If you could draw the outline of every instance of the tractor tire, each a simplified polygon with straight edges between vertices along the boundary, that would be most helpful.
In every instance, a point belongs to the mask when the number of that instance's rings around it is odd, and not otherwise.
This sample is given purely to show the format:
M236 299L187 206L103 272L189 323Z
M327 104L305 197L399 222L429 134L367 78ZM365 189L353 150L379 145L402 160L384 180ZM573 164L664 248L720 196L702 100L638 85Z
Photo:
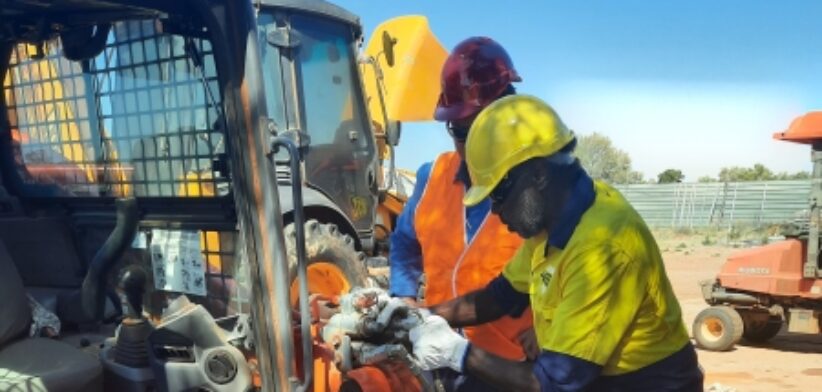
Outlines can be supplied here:
M340 232L336 225L324 223L311 219L305 222L305 242L307 262L309 293L335 296L346 293L355 287L367 287L369 283L368 274L365 263L365 255L355 249L355 242L350 236ZM296 226L292 223L285 227L284 232L289 266L290 296L292 306L297 307L299 286L297 275Z
M771 316L764 319L761 317L755 317L751 314L747 312L743 312L741 315L744 324L743 337L746 341L753 343L764 343L776 336L782 327L783 322L780 316Z
M692 332L698 347L713 351L728 351L741 339L744 326L742 318L736 310L728 306L713 306L700 312L694 320Z

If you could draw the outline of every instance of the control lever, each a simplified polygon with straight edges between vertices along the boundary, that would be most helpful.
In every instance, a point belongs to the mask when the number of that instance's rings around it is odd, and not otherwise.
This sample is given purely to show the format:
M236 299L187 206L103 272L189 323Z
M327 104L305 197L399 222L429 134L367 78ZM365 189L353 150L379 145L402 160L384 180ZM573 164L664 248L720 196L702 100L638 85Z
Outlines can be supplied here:
M146 291L147 275L143 268L131 264L125 268L118 283L118 288L121 293L121 301L125 317L121 324L114 349L114 361L120 364L135 368L147 368L149 364L149 355L146 348L146 341L149 335L153 331L153 327L149 321L142 316L143 305L143 297Z
M146 289L147 279L147 275L143 268L132 265L126 267L121 277L118 285L121 289L123 294L121 298L125 317L133 319L141 319L143 310L143 300Z

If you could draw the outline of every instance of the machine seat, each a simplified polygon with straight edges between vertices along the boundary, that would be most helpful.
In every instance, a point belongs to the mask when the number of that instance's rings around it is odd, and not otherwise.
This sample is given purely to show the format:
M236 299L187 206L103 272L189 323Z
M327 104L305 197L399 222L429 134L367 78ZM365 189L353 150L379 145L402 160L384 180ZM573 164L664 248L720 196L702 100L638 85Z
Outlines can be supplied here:
M0 240L0 319L0 391L52 391L63 392L98 391L102 389L102 368L97 358L60 341L45 339L32 339L26 338L31 318L31 313L22 280L5 246L4 242Z
M0 391L42 391L73 392L98 391L102 390L102 369L98 359L63 342L42 338L18 340L0 349Z

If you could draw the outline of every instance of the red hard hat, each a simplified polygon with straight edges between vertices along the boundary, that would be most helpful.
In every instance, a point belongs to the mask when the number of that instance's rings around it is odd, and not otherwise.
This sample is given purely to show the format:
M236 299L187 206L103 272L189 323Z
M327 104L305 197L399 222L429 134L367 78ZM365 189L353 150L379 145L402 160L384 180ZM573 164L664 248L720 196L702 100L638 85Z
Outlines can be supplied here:
M445 61L441 76L441 85L442 89L434 116L437 121L452 121L468 117L476 113L499 97L511 83L521 81L506 50L495 41L487 37L471 37L459 43Z

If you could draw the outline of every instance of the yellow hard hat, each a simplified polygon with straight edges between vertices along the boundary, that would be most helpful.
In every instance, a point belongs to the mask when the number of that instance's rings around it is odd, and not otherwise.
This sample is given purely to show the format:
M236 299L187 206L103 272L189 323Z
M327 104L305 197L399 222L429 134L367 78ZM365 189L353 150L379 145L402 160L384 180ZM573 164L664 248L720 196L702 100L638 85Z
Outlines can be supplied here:
M473 122L466 143L466 161L472 184L463 201L466 206L476 205L488 196L510 169L531 158L549 156L559 151L574 139L574 135L565 125L553 109L546 103L538 98L527 95L517 94L504 97L495 101L484 109Z

